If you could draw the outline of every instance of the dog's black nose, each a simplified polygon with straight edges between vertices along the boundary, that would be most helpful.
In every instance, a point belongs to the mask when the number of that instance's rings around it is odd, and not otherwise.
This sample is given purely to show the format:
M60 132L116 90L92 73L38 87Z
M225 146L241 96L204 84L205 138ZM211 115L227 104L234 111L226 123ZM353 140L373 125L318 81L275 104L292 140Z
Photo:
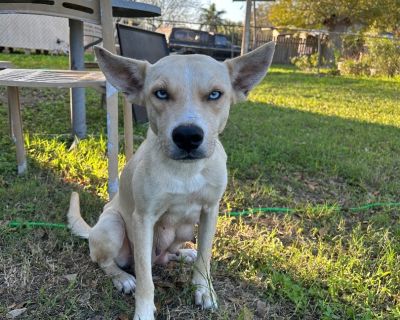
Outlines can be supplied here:
M204 132L200 127L193 125L183 125L175 128L172 133L172 138L174 142L179 148L189 152L198 148L201 144L203 140L204 136Z

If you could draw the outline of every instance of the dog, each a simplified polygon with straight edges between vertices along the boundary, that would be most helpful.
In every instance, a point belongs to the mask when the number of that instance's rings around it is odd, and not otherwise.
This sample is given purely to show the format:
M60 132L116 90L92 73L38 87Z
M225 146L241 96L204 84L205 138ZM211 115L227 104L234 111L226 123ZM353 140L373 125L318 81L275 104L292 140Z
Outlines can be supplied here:
M74 234L89 240L90 256L112 280L116 288L125 293L135 292L135 309L134 320L145 320L154 319L154 285L152 279L152 263L164 264L172 260L181 260L194 263L192 283L195 287L194 303L204 309L217 309L216 295L211 282L210 265L213 238L215 233L220 200L225 190L227 182L226 154L218 137L225 127L231 105L245 99L251 89L263 79L271 63L275 47L274 43L270 42L247 54L224 62L219 62L206 55L170 55L153 64L115 55L97 46L95 52L100 67L110 84L122 92L130 102L145 105L149 119L149 127L146 138L130 161L125 166L121 173L119 191L105 207L95 226L91 227L81 218L78 193L72 193L68 215L69 226ZM193 239L195 224L198 224L198 250L182 248L183 244ZM136 278L122 269L134 264Z

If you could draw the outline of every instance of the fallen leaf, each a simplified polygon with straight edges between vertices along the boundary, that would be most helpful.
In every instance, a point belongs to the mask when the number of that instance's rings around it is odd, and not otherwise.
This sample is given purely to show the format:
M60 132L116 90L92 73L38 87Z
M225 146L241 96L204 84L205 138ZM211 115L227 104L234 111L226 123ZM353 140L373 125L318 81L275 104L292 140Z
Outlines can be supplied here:
M71 282L76 280L77 276L77 273L73 274L68 274L63 276L64 278Z
M14 304L14 307L9 307L9 309L20 309L24 308L28 306L29 303L30 305L30 301L26 301L16 304Z
M256 310L256 314L261 317L264 317L267 313L267 306L266 302L258 300L257 303Z
M325 226L321 228L320 228L318 232L320 237L324 237L328 232L329 231L329 227Z
M27 308L22 308L20 309L15 309L11 311L10 310L7 314L7 318L11 319L15 319L16 318L22 314L26 311L27 311Z
M182 288L186 286L187 282L188 281L182 280L177 280L175 283L176 287L178 288Z
M253 320L254 318L254 317L251 311L246 307L244 307L240 313L238 319L239 320Z
M318 185L316 182L308 181L306 181L306 184L310 190L315 191Z
M116 320L129 320L129 316L126 314L122 314L118 315L115 319Z
M225 298L227 299L227 300L237 305L242 305L243 303L243 301L237 298L230 296L229 296Z

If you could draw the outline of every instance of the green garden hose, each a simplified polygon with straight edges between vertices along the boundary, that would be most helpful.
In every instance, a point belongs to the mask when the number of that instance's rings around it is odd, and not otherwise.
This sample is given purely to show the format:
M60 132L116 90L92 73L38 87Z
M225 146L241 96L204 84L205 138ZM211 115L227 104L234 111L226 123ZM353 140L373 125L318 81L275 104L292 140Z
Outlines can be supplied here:
M67 224L55 223L42 222L30 221L23 222L19 221L11 221L8 223L8 227L13 228L21 228L25 227L30 228L40 227L47 228L60 228L62 229L67 228Z
M37 228L41 227L44 228L53 228L64 229L68 227L66 224L56 223L41 222L31 221L11 221L6 225L10 228ZM277 207L272 207L268 208L255 208L247 210L236 212L229 212L227 215L231 217L239 217L246 216L259 213L264 213L268 212L273 213L289 213L297 211L295 209ZM366 204L358 207L347 208L343 207L329 206L325 208L336 211L344 211L357 212L375 208L384 207L400 207L400 202L379 202L377 203Z
M366 204L358 207L346 208L347 207L328 206L325 208L335 211L347 211L356 212L370 209L380 207L400 207L400 203L394 202L389 202L385 203L380 202L376 203ZM299 210L287 208L271 207L273 208L255 208L238 212L231 212L227 214L232 217L245 216L255 214L263 212L280 213L288 213L297 211Z

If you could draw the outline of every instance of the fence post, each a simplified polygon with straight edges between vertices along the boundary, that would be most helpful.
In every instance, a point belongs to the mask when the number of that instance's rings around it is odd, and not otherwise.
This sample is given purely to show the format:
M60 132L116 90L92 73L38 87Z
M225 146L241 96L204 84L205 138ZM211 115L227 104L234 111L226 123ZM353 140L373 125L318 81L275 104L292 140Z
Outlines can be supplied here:
M321 55L321 32L318 32L318 39L317 37L318 41L318 75L320 75L321 59L322 58Z
M250 26L251 10L252 4L251 0L246 0L246 9L244 23L243 35L242 40L241 55L242 55L248 52L249 48L250 32Z
M232 59L234 55L233 50L234 35L232 31L231 34L231 57Z
M253 3L253 16L254 24L253 22L254 26L253 39L253 46L252 50L253 50L257 47L256 42L257 38L257 34L256 23L257 23L256 18L256 0L254 0Z

